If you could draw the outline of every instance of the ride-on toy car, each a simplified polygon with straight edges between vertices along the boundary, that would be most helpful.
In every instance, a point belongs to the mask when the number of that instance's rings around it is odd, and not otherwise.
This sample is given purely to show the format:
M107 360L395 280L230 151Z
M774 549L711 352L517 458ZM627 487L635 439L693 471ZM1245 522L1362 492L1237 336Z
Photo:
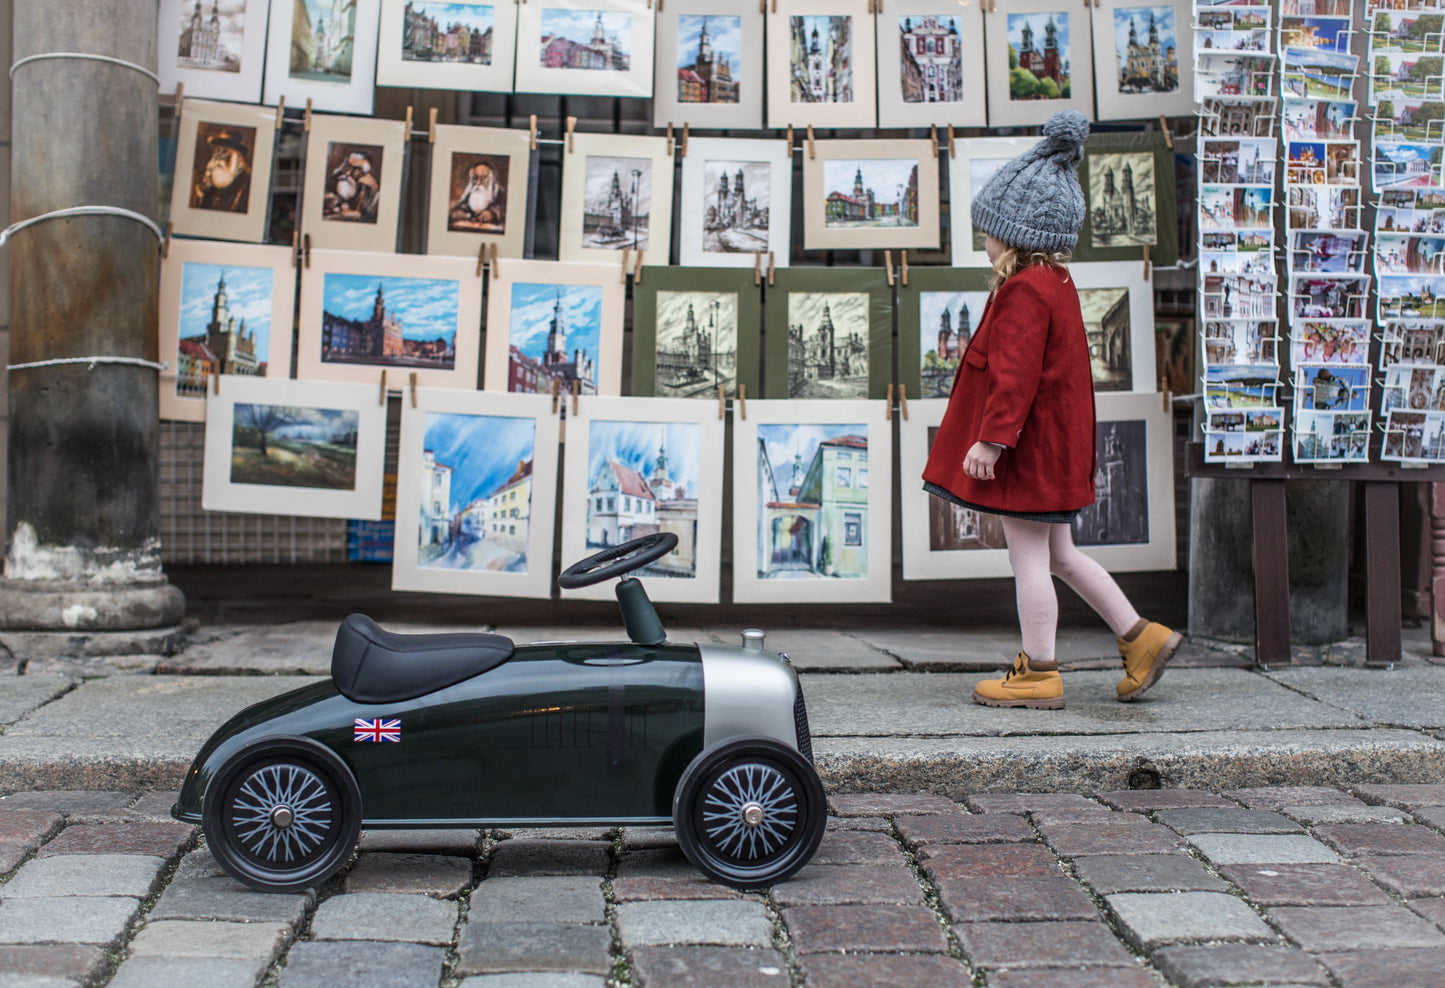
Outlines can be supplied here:
M292 891L320 884L347 864L362 829L649 825L673 823L683 853L710 879L742 889L784 880L806 864L822 839L826 816L824 791L813 765L806 709L796 674L786 656L764 650L761 631L744 631L742 646L670 643L640 581L626 576L615 588L629 642L549 642L520 645L493 634L392 635L361 614L345 618L335 639L330 678L253 705L230 719L203 746L186 776L172 815L202 825L212 854L229 874L259 891ZM624 575L671 552L677 536L659 532L602 550L564 570L557 583L568 590Z

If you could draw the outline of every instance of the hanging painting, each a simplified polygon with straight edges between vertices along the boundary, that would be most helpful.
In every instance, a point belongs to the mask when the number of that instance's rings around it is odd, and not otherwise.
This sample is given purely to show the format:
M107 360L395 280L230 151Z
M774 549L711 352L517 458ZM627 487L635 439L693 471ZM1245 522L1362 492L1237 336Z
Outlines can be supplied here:
M1146 253L1152 264L1171 265L1178 259L1174 154L1159 131L1098 134L1088 137L1078 175L1086 204L1085 218L1073 255L1075 261L1142 260Z
M815 399L846 399L885 398L892 377L891 330L892 290L882 270L861 268L792 268L778 271L768 292L765 390L768 398Z
M876 15L878 62L878 124L884 127L923 127L949 124L962 127L984 127L988 111L985 88L982 7L950 0L910 0Z
M1088 119L1094 118L1092 45L1089 12L1080 13L1077 6L1055 0L1001 0L995 6L992 2L984 18L988 73L989 121L992 127L1042 125L1052 114L1065 109L1079 110Z
M569 138L563 168L559 260L621 264L623 250L639 253L659 264L670 259L674 162L667 138L657 137L579 134Z
M274 112L265 108L187 99L182 103L169 220L175 233L190 236L259 243L265 240L275 138Z
M717 399L720 388L726 397L737 397L739 384L758 397L760 374L761 291L750 271L668 267L645 267L643 278L634 287L632 394L673 398Z
M437 125L432 157L427 233L427 253L475 257L492 244L496 244L499 258L521 258L524 253L530 160L530 137L525 130Z
M869 128L876 126L875 25L869 0L780 0L769 7L767 30L768 127L799 126Z
M673 0L664 7L659 5L657 17L655 75L653 95L653 120L656 127L688 124L692 128L731 128L755 130L763 126L763 13L745 5L729 10L714 0Z
M939 197L938 160L935 146L928 140L817 141L803 158L803 187L804 249L858 249L937 248L939 241Z
M264 102L274 106L284 97L289 106L309 106L318 111L367 115L372 114L380 5L380 0L271 0Z
M518 93L551 93L622 97L651 97L653 80L654 11L651 0L536 0L518 7L515 84Z
M1099 120L1136 120L1189 115L1193 113L1193 10L1186 0L1165 0L1159 3L1137 0L1103 0L1091 10Z
M733 419L733 600L738 603L830 603L885 602L891 600L891 497L892 431L884 401L786 401L748 401L745 416Z
M184 96L255 103L260 101L266 36L267 0L161 0L158 15L159 34L157 66L161 93L173 93L183 85Z
M1068 268L1078 292L1089 345L1090 359L1096 392L1130 391L1156 393L1155 367L1153 290L1145 278L1142 263L1123 262L1073 264Z
M312 247L393 252L397 247L402 189L403 163L409 140L404 121L317 115L313 117L308 135L301 221L301 229Z
M679 236L680 264L691 266L736 267L783 267L788 266L792 208L792 154L785 141L708 138L691 138L682 161Z
M984 246L985 232L973 226L969 205L977 193L1001 166L1034 146L1039 140L1035 137L1016 138L989 138L960 140L952 151L950 162L950 185L952 264L960 268L991 267Z
M551 594L553 525L558 474L560 421L547 397L418 388L414 402L403 401L399 448L396 526L392 588L399 590L546 598Z
M473 91L510 92L512 88L518 4L497 0L382 0L376 75L377 86Z
M914 267L910 272L908 284L898 287L899 335L899 380L909 400L948 397L960 359L981 322L990 296L989 285L991 269Z

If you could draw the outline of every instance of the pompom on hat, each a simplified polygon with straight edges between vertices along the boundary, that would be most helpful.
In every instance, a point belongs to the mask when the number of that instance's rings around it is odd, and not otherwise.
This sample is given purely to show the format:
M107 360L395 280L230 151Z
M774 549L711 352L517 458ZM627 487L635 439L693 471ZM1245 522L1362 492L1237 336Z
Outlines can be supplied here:
M974 195L970 210L974 227L1013 247L1050 252L1073 251L1085 216L1085 202L1077 174L1090 124L1080 111L1065 110L1054 114L1043 126L1043 138L1035 146L1002 166Z

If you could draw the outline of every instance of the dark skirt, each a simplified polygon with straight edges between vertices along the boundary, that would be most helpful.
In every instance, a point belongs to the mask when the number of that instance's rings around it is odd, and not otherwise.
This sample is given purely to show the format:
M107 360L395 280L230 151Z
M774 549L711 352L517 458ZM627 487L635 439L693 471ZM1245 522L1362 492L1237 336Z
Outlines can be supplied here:
M1053 512L1029 512L1015 511L979 505L965 500L934 483L925 482L924 487L926 492L961 507L985 513L1050 524L1070 524L1078 515L1081 509L1076 509Z

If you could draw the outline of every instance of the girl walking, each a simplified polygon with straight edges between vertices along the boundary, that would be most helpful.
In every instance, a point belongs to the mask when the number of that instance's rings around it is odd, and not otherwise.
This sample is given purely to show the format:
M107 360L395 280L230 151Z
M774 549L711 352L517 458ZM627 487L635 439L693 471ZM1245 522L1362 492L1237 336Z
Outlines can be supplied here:
M1115 690L1120 701L1133 701L1154 685L1183 636L1160 624L1143 620L1107 571L1073 545L1071 523L1079 510L1095 500L1095 411L1089 351L1077 291L1066 268L1084 218L1085 204L1076 173L1089 127L1082 113L1062 110L1045 123L1042 141L1001 168L975 195L970 209L974 226L986 233L985 248L994 269L991 300L959 366L947 409L923 474L925 490L954 504L1001 516L1014 578L1023 646L1006 676L977 683L974 702L992 706L1058 709L1065 706L1055 653L1058 607L1052 577L1056 575L1082 597L1114 631L1126 674Z

